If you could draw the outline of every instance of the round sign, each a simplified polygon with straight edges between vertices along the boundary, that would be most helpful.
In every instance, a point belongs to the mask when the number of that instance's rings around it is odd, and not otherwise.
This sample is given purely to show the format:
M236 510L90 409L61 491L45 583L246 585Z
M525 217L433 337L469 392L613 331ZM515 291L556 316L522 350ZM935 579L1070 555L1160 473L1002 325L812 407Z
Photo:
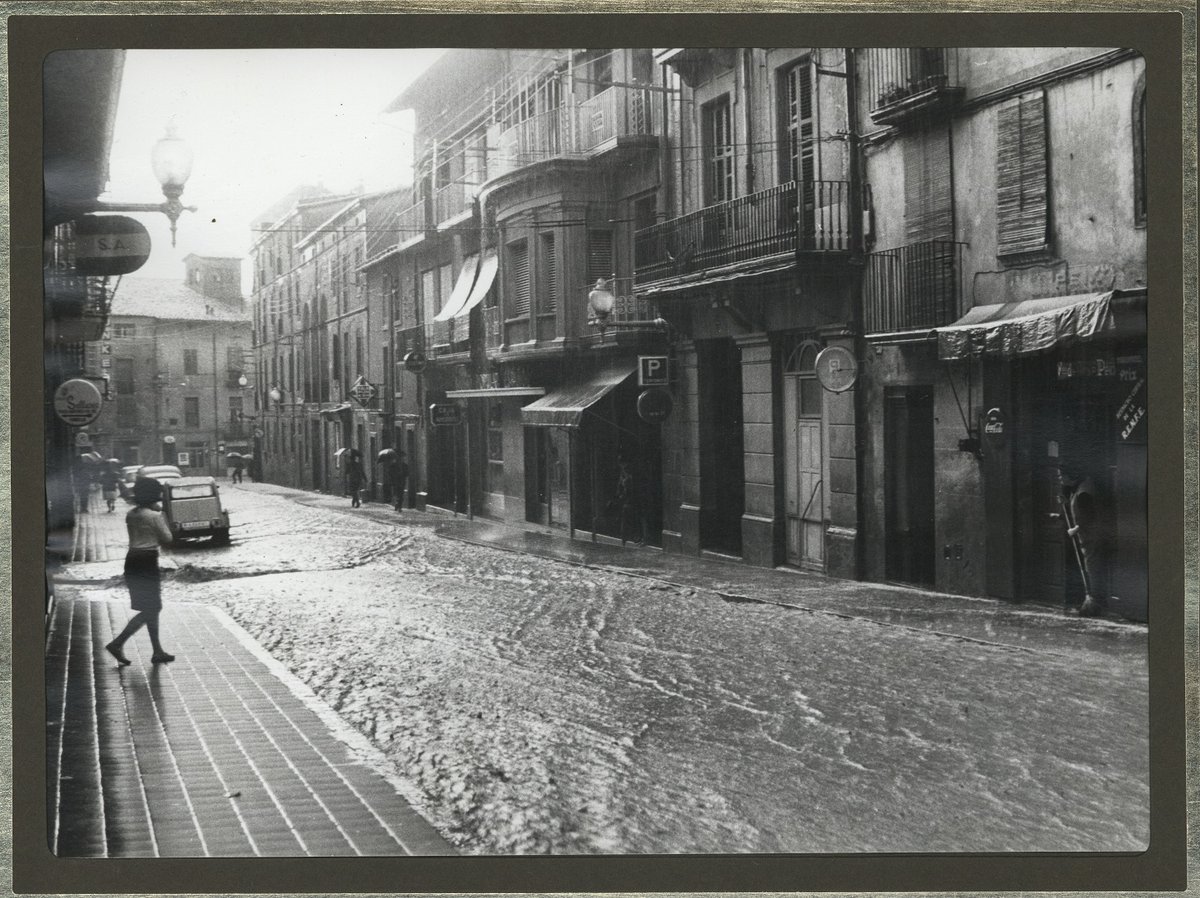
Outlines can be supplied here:
M854 386L857 380L858 366L853 354L843 346L827 346L815 358L815 372L818 380L826 390L838 393L848 390Z
M420 373L425 369L427 360L425 356L422 352L414 350L406 354L403 359L404 366L409 372L416 373Z
M75 436L75 445L79 448L90 448L92 444L91 442L91 438L87 431L78 431Z
M127 274L139 269L149 257L151 250L151 239L145 226L137 220L122 215L87 215L76 220L74 232L76 266L82 274L100 276L113 276Z
M76 378L65 381L57 389L54 396L54 407L59 418L69 425L80 427L88 425L99 416L102 404L102 397L98 388L89 380Z
M169 435L164 437L163 438L163 442L169 445L173 445L176 441L174 436Z
M257 439L261 439L264 435L264 431L260 428L256 428L253 432L254 437Z
M637 411L640 418L651 423L658 423L664 421L670 414L673 409L673 400L671 395L668 391L658 388L645 389L637 398Z

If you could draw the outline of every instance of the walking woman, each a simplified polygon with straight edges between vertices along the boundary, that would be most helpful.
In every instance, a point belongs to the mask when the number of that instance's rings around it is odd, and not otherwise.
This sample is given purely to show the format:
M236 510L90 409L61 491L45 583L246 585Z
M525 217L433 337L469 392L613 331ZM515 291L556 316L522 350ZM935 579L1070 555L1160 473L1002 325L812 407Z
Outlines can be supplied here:
M129 547L124 566L125 579L130 593L132 609L137 612L118 636L105 647L121 666L132 663L123 653L123 644L145 624L152 646L151 662L156 663L172 662L176 657L164 651L159 638L159 614L161 610L160 575L158 564L158 546L171 544L171 533L156 506L162 495L162 486L152 478L138 477L133 486L134 508L127 513L126 521L129 538Z

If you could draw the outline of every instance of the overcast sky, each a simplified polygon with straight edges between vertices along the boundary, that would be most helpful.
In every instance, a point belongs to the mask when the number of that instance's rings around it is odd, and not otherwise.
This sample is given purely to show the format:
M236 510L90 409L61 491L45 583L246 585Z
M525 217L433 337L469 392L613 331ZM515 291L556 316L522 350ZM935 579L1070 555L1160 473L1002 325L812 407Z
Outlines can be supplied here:
M156 203L164 198L149 165L150 153L172 115L195 152L194 168L181 200L200 209L195 213L185 212L178 223L177 248L171 248L168 222L163 214L135 215L149 227L154 247L150 260L133 276L183 278L182 258L189 253L246 257L251 240L250 221L299 184L322 183L332 191L349 191L361 184L370 191L410 181L412 119L404 113L385 115L380 111L438 55L439 50L283 49L275 50L131 50L127 52L112 149L108 200Z

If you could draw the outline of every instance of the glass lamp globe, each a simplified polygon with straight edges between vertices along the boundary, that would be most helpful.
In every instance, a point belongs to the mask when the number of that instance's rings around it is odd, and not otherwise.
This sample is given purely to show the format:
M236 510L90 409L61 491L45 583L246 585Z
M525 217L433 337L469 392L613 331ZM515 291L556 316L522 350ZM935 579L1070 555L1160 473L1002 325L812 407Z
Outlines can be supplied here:
M606 319L612 312L615 302L615 296L609 288L606 280L602 278L597 280L595 285L588 295L589 304L595 315L602 319Z
M156 143L151 154L151 162L154 175L165 190L169 188L182 188L190 177L194 154L188 143L179 136L177 124L173 120L167 124L165 136Z

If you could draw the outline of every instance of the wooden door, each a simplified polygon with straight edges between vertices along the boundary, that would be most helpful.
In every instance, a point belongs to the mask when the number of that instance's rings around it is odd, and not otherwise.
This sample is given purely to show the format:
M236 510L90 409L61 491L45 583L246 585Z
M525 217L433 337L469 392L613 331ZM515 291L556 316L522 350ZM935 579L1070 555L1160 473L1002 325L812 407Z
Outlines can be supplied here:
M819 570L824 569L824 503L822 432L822 391L815 377L814 361L818 347L812 342L795 348L785 362L783 415L784 419L785 515L786 561L790 565Z

